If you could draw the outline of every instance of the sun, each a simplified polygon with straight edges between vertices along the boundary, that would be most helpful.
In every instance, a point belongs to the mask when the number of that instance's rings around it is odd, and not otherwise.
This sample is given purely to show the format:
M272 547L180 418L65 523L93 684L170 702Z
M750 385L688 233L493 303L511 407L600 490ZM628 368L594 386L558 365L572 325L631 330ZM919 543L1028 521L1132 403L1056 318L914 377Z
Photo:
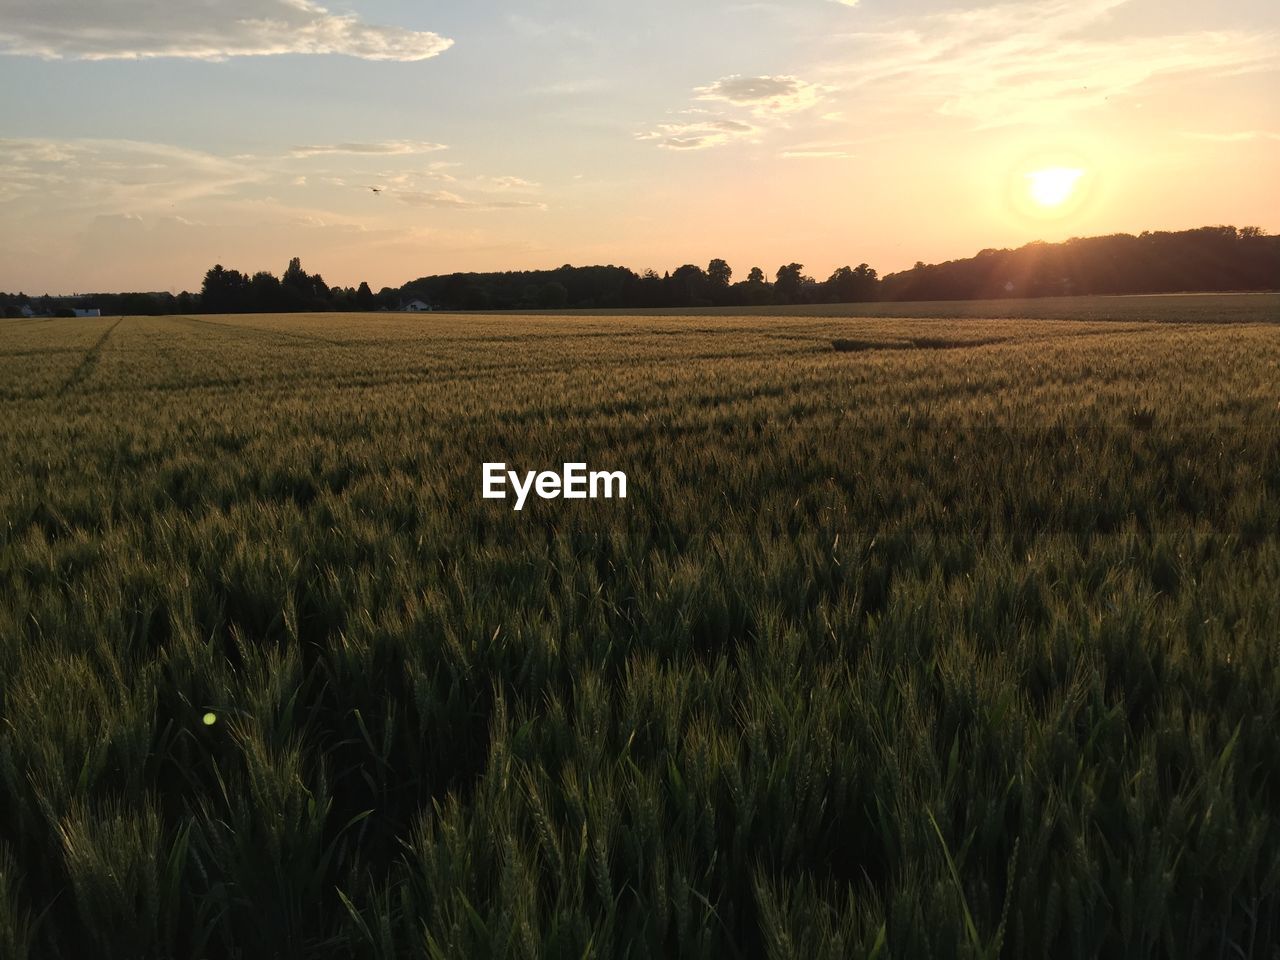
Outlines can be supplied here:
M1050 208L1060 206L1072 198L1078 183L1085 171L1079 168L1056 166L1034 171L1026 174L1028 191L1032 199L1041 206Z

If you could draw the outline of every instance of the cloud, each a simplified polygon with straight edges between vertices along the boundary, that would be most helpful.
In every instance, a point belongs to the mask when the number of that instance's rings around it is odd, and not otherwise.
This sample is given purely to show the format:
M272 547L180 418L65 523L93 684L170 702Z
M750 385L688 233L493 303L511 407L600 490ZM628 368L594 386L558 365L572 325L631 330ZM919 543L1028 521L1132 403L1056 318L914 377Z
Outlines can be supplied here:
M783 151L778 155L783 159L849 159L854 158L856 154L834 149L788 149Z
M0 0L0 53L55 59L93 60L171 58L219 61L232 57L290 54L339 54L375 61L420 61L447 51L454 42L435 33L368 24L354 14L335 14L311 0L222 0L218 2L177 0Z
M248 202L263 191L284 188L308 191L311 197L324 198L356 190L367 194L373 185L405 203L455 209L488 210L546 207L535 194L539 184L514 175L456 177L439 168L456 168L455 164L432 162L427 169L406 169L345 175L326 170L311 176L299 175L293 158L300 156L411 157L440 147L414 141L339 144L298 148L289 155L228 157L162 144L120 140L83 140L0 139L0 203L15 201L23 203L22 213L38 216L44 212L79 216L136 214L140 211L173 215L178 208L209 199L221 203ZM431 188L448 181L450 191Z
M898 22L895 30L845 35L839 60L829 65L825 73L848 89L875 86L880 102L894 102L893 88L908 101L902 107L916 110L918 101L931 102L940 113L974 121L980 127L1027 122L1054 122L1071 112L1096 106L1161 77L1228 75L1276 64L1277 35L1225 30L1160 35L1100 37L1089 33L1130 0L1037 0L940 13Z
M0 288L84 289L190 287L210 264L231 256L237 266L283 265L286 255L327 256L354 281L390 269L385 258L393 248L405 263L423 245L451 252L516 229L516 223L547 208L541 188L509 168L477 173L449 164L458 175L451 183L441 183L436 157L383 149L370 155L336 153L327 160L300 161L285 150L234 157L160 143L103 139L0 138L0 219L5 225L0 247ZM368 187L385 182L385 192L375 196Z
M80 140L0 139L0 201L30 196L39 210L104 208L159 209L202 198L230 193L244 185L265 181L269 175L258 166L229 158L169 145L125 140L84 139Z
M852 159L860 155L852 150L874 141L876 137L863 137L856 139L824 139L795 142L781 149L778 154L779 159L792 160L815 160Z
M511 176L488 177L488 181L495 187L500 190L530 190L539 188L539 184L521 177Z
M684 151L700 150L758 137L767 127L781 124L785 116L813 107L828 92L828 88L790 76L753 76L733 75L694 90L697 101L718 102L738 109L739 116L749 116L754 122L714 113L702 107L689 107L677 112L690 119L659 124L650 130L637 134L637 139L656 143L660 148Z
M397 177L379 197L367 188L382 181L367 158L339 155L304 174L287 150L231 157L165 144L123 140L0 139L0 218L7 228L0 237L0 289L190 289L211 263L278 269L295 253L345 285L367 279L390 283L426 249L450 255L508 242L520 221L546 207L537 186L502 169L475 174L451 165L460 176L443 191L433 157L386 157L372 165Z
M697 99L705 101L722 101L738 106L749 107L758 115L774 115L790 113L807 109L818 103L825 91L820 85L807 82L793 76L749 76L735 75L720 79L709 85L695 89Z
M728 118L710 117L693 121L659 124L652 130L636 135L639 140L656 142L659 147L677 150L698 150L721 145L757 134L758 128L751 124Z
M392 194L400 201L407 204L446 209L468 210L547 209L546 204L540 201L528 200L498 200L481 197L465 197L453 192L443 191L399 191Z
M1264 141L1271 140L1280 141L1280 132L1257 130L1229 132L1184 132L1183 136L1207 141L1232 143L1239 142Z
M396 140L377 142L354 142L320 145L298 146L291 151L291 156L301 158L320 156L343 155L374 156L399 156L435 152L447 149L445 145L431 142Z
M491 175L465 172L459 163L433 162L427 168L384 170L376 175L376 180L361 180L361 189L366 190L375 185L389 197L410 205L459 210L546 209L546 204L536 197L541 185L525 178L512 175ZM446 168L454 170L457 174L445 172Z

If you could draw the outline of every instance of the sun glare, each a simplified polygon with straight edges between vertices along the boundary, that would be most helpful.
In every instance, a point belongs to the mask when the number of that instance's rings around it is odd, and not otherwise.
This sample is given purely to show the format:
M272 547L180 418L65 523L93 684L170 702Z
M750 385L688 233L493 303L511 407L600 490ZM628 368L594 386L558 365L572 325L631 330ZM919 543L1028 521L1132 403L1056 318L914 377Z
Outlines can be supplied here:
M1078 168L1062 167L1051 167L1027 173L1028 189L1033 201L1045 207L1054 207L1059 206L1071 198L1084 171Z

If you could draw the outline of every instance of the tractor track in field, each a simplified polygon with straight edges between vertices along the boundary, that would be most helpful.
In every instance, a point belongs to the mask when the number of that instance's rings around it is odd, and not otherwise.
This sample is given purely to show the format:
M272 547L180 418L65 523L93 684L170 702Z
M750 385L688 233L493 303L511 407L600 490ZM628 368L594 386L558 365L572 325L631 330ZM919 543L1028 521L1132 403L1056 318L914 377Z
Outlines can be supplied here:
M278 330L238 323L212 321L190 316L175 316L170 318L192 324L221 329L225 331L247 333L261 337L273 338L325 344L333 346L355 346L352 341L335 339L292 331Z
M86 379L96 367L103 349L112 334L122 321L123 317L111 325L86 352L81 361L68 378L56 392L56 396L62 396Z

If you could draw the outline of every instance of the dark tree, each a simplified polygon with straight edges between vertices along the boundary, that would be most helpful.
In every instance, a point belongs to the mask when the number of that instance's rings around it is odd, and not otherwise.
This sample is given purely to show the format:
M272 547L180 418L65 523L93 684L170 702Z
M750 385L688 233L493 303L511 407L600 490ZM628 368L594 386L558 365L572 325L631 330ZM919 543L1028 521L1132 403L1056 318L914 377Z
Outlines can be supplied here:
M294 257L290 261L281 279L283 285L309 291L311 286L310 279L301 266L300 258Z
M261 271L253 275L250 284L250 294L252 302L252 311L257 312L268 313L281 311L286 303L280 279L269 272Z
M481 311L490 309L492 305L491 293L482 286L474 283L465 287L462 296L462 308L471 311Z
M302 268L300 258L295 257L291 259L280 281L283 294L283 302L280 309L284 311L320 311L332 309L333 305L329 288L320 274L310 275Z
M731 282L733 271L725 260L716 258L710 261L706 272L708 280L713 287L727 289Z
M803 265L795 262L779 268L776 274L776 290L785 301L795 303L800 301L802 296L802 290L805 279L802 274Z
M249 308L249 279L237 270L226 270L219 264L207 272L202 285L201 303L203 311L207 313L226 313L247 312Z
M875 300L878 283L876 271L870 268L865 262L854 269L847 266L837 268L825 284L825 299L831 302L855 302Z
M557 281L551 281L540 288L537 295L537 304L540 309L555 310L564 309L568 304L569 296L568 291L564 284Z
M709 276L699 267L692 264L685 264L675 270L667 283L671 296L672 306L700 306L711 305Z

